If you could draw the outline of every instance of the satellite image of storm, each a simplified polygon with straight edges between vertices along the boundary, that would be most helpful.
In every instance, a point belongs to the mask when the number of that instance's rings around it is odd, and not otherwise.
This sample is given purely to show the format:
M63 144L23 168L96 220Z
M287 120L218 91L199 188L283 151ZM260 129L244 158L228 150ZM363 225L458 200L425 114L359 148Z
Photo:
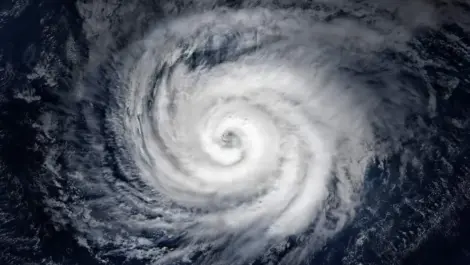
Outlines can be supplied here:
M470 265L470 0L0 0L0 265Z

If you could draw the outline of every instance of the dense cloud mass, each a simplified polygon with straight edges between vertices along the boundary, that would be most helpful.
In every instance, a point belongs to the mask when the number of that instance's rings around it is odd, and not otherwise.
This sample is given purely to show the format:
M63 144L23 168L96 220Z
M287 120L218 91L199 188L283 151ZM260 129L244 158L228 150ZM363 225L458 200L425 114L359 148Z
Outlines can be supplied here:
M445 125L458 134L468 129L469 122L463 117L441 118L454 89L467 91L469 80L457 76L470 64L466 41L445 27L451 24L468 33L468 17L459 2L322 0L318 1L251 1L223 3L216 1L149 3L145 1L86 1L75 4L81 19L81 40L67 39L66 57L70 70L64 89L50 80L48 92L58 100L41 115L37 126L54 142L45 149L44 176L40 183L45 211L58 231L72 229L78 245L100 262L116 262L117 257L129 262L137 260L151 264L305 264L312 261L321 264L374 264L371 255L385 264L395 264L417 249L433 230L467 204L465 170L458 162L466 155L456 146L466 140L443 132ZM433 55L429 42L442 44L462 57L464 62L453 62L446 56ZM43 78L36 69L36 75L29 75L30 80Z

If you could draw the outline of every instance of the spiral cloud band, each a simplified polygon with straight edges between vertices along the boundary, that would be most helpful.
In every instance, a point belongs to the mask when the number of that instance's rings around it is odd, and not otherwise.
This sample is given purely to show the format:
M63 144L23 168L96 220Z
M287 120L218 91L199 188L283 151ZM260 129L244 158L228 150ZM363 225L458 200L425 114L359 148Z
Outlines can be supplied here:
M235 264L251 259L270 246L282 243L287 237L309 233L307 245L310 252L338 233L354 216L360 202L364 176L372 159L386 155L384 145L377 138L394 126L394 121L382 115L386 108L380 105L380 98L395 93L399 88L387 86L387 93L375 93L367 83L350 77L354 74L346 69L382 47L387 40L357 25L345 24L356 29L349 34L333 24L301 11L274 11L266 9L254 9L247 11L217 10L161 22L146 37L117 54L92 76L110 81L104 82L90 78L82 83L82 89L92 95L107 94L108 101L103 104L101 95L92 99L104 108L107 127L114 139L102 139L92 132L98 127L88 107L83 107L91 143L112 142L117 148L113 156L119 165L119 170L126 180L116 184L104 173L94 171L86 182L93 187L86 190L102 194L107 201L115 197L120 206L105 213L109 218L92 216L93 225L76 224L88 236L103 242L104 231L120 231L126 226L126 237L119 236L120 246L152 246L147 241L131 240L131 232L140 229L157 231L155 238L183 238L180 246L163 250L157 260L162 263L171 259L191 258L189 252L204 249L217 249L222 253L211 258L210 264ZM105 204L99 200L89 203L91 208ZM85 156L80 163L91 165ZM288 264L302 260L299 256Z
M338 218L333 228L328 221L320 222L318 229L328 235L339 229L353 212L369 155L366 143L370 134L367 122L352 105L352 96L326 77L328 70L316 66L323 48L305 46L306 39L295 39L299 33L291 32L283 39L270 39L274 26L285 27L291 24L283 25L262 12L258 14L234 13L208 14L168 23L164 28L158 29L142 43L144 51L132 68L124 69L125 74L120 81L124 86L121 106L128 108L123 118L122 128L132 155L144 179L162 195L182 205L207 209L207 213L193 216L197 232L216 226L221 231L239 232L250 228L267 229L266 237L285 236L304 231L315 218L324 218L327 213ZM221 52L229 45L233 46L230 54L213 56L239 57L213 66L203 65L192 68L177 59L191 56L201 48ZM180 48L188 36L194 35L195 30L187 27L197 21L202 29L202 40L192 40L191 47ZM337 191L334 208L327 202L330 188ZM155 82L155 71L161 71L162 81ZM338 180L335 187L330 187L333 176ZM258 33L247 37L245 31ZM240 25L240 21L254 25Z

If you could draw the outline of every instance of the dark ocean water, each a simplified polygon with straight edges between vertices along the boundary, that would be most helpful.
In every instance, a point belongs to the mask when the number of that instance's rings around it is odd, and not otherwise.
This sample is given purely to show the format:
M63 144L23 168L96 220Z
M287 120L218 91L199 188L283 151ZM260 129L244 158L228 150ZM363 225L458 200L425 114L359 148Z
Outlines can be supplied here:
M51 137L33 126L48 107L57 103L57 97L49 90L50 86L46 80L29 80L28 76L46 52L55 55L49 63L59 75L56 88L67 92L70 78L69 66L64 63L64 44L69 33L80 39L81 20L73 2L57 1L38 1L27 5L18 15L4 13L2 19L0 48L2 52L2 81L0 86L2 94L1 107L1 158L2 162L1 183L1 209L2 215L0 264L77 264L99 264L87 250L79 246L74 239L74 232L65 227L57 231L57 227L52 223L43 203L46 196L42 185L42 178L48 178L47 170L44 166L45 155L54 141ZM27 101L15 97L19 91L32 91L40 100ZM1 4L5 13L15 4L11 3ZM86 56L86 47L82 47L82 56Z
M129 259L121 252L112 252L112 245L104 258L97 253L107 252L97 246L81 244L74 227L69 223L58 223L51 216L51 205L44 206L50 197L64 196L56 185L66 186L71 183L61 175L61 168L52 170L48 167L49 151L55 147L67 145L54 132L70 125L47 120L47 113L59 103L59 97L72 91L75 70L89 57L86 39L82 30L83 19L72 1L32 1L14 14L15 2L0 3L1 16L0 21L0 250L0 264L12 265L41 264L75 264L79 265L108 264L151 264L149 259ZM425 30L419 33L414 44L422 54L422 59L440 61L434 67L428 66L420 69L423 79L413 77L417 87L425 91L432 87L436 100L436 116L428 118L409 117L409 123L425 123L427 128L433 131L430 141L434 144L430 155L423 156L422 162L424 166L422 172L408 171L404 182L400 164L407 163L396 156L372 166L364 184L371 191L365 195L365 204L371 207L359 209L356 221L344 230L305 264L343 264L345 257L360 254L359 264L448 264L465 265L470 263L470 189L470 71L469 50L449 43L446 34L453 34L462 44L470 45L469 33L455 24L445 24L439 31ZM351 252L352 241L367 227L391 226L386 233L390 246L381 246L384 234L376 230L367 231L368 242L355 252ZM384 59L404 64L411 68L416 64L404 55L391 52ZM426 144L411 140L406 144L416 150L426 149ZM71 63L68 38L74 38L73 49L76 64ZM271 263L262 258L252 264L277 264L277 258L271 258ZM59 152L54 158L65 167L66 158ZM270 257L281 258L289 252L289 247ZM291 238L291 248L301 242L303 238ZM403 203L403 194L405 190L410 203ZM178 241L162 243L168 246L178 245ZM389 189L380 188L386 178ZM55 130L43 130L46 123ZM124 47L127 36L120 36ZM153 4L157 14L159 4ZM377 209L373 215L369 208Z

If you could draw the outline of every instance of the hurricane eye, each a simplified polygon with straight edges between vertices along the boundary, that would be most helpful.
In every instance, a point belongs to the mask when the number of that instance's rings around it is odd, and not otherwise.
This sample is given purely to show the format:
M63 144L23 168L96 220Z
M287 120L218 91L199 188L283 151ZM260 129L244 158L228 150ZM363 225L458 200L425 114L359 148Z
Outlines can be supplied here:
M221 139L224 147L227 148L236 148L240 147L241 143L241 141L239 137L232 131L228 131L223 134Z

